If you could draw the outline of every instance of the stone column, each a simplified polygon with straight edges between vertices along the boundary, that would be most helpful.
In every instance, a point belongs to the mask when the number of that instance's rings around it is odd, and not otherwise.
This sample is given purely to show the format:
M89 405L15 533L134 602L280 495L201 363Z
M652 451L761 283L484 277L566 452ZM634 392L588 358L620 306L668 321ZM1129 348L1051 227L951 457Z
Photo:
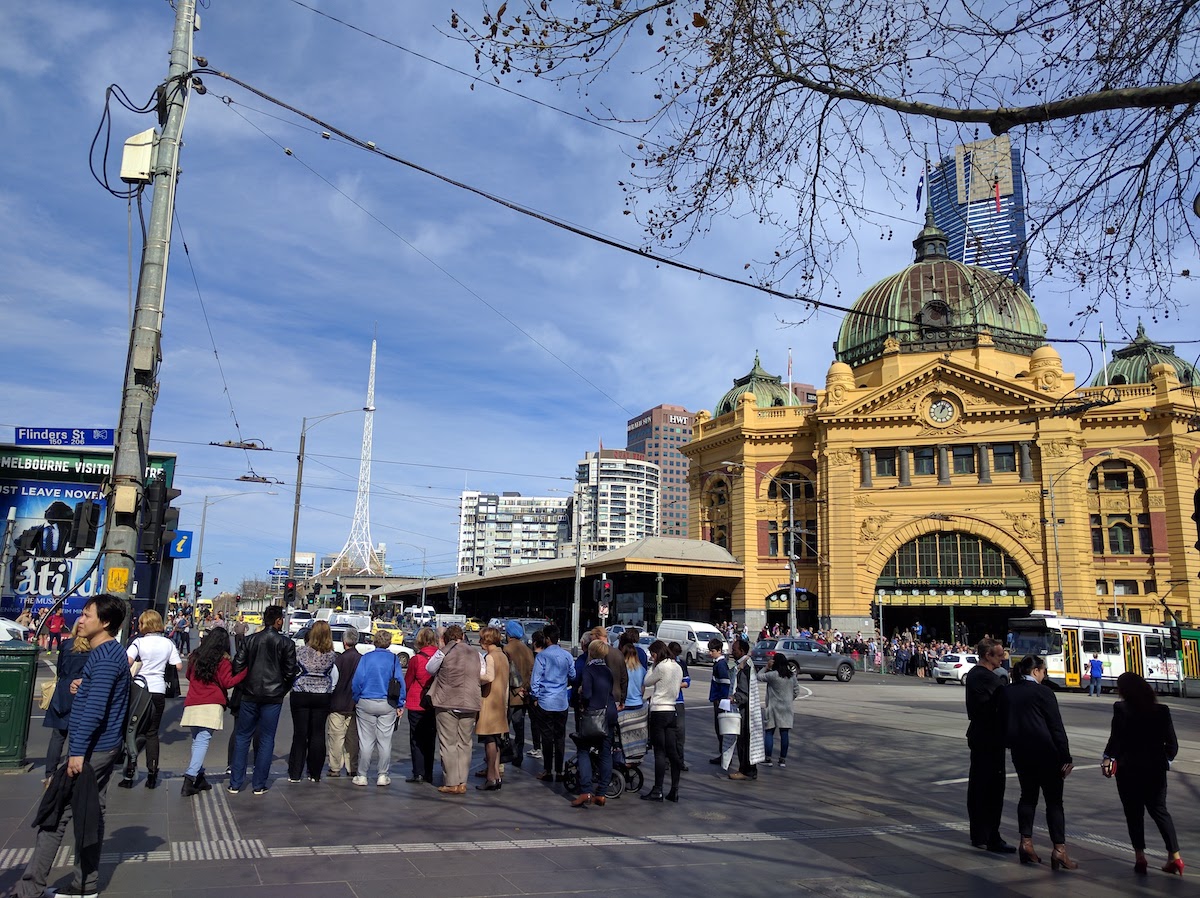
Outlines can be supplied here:
M937 473L939 485L947 485L951 483L949 463L949 448L944 444L937 445Z
M978 482L981 484L989 484L993 481L991 480L990 461L990 444L986 443L979 443L977 446L977 464Z
M860 458L860 487L864 488L868 488L872 487L872 450L868 448L861 448L858 450Z
M910 448L905 446L897 448L898 482L899 486L907 486L911 485Z
M1019 481L1023 483L1029 483L1033 482L1031 455L1031 443L1028 441L1020 441L1018 445L1019 447Z

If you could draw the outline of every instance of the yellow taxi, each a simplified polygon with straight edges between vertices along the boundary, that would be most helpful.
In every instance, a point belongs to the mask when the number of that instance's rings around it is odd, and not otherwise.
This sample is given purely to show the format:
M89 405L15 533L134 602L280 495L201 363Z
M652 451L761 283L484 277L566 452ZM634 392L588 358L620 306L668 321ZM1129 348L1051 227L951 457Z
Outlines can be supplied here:
M482 622L478 618L471 617L466 620L464 629L469 632L477 632L481 630L482 626Z
M261 627L263 622L262 613L249 611L245 612L241 612L240 615L246 624L253 626Z
M389 632L392 636L392 644L397 645L403 645L404 639L402 632L395 624L383 621L372 621L372 634L382 631Z

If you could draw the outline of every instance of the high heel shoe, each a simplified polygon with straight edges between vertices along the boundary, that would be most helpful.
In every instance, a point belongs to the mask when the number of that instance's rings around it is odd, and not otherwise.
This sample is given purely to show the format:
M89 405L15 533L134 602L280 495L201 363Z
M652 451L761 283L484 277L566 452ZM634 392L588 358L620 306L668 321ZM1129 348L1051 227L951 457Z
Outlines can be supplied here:
M671 790L664 796L666 801L677 803L679 800L679 798L677 790Z
M1020 864L1040 864L1041 860L1036 853L1033 845L1032 838L1028 838L1022 837L1019 844L1018 851L1018 856Z
M1182 858L1173 858L1163 865L1162 870L1170 874L1182 876L1185 868Z
M1050 856L1051 868L1054 872L1061 868L1065 870L1073 870L1078 869L1078 863L1073 861L1067 853L1065 844L1056 844Z

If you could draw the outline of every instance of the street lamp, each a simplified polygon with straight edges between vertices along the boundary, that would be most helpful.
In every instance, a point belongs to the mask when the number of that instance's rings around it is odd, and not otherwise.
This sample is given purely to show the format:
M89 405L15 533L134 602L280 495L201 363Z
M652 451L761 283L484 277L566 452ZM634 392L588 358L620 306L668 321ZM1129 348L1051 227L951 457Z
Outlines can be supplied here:
M575 566L571 626L571 644L573 648L578 645L580 637L579 630L581 611L582 542L581 494L583 485L589 477L588 469L577 469L573 506L573 523L575 534Z
M1057 590L1054 597L1055 601L1055 611L1062 611L1063 588L1059 540L1058 533L1059 521L1056 512L1054 487L1059 480L1075 467L1095 458L1113 456L1113 451L1105 450L1086 458L1082 458L1068 466L1049 480L1048 494L1050 501L1057 585ZM1116 598L1114 593L1114 620L1117 612Z
M420 550L422 557L422 564L421 575L422 579L421 598L421 607L424 608L426 601L426 586L427 580L426 567L427 551L426 547L410 543L399 541L392 541L399 545L405 545Z
M288 560L288 575L289 579L295 580L295 563L302 485L303 466L305 454L306 434L310 427L334 417L358 411L375 411L371 405L358 408L346 410L315 416L311 419L307 417L302 418L302 428L300 434L294 506L290 548Z
M201 524L197 546L195 570L198 577L203 575L202 556L206 524L207 508L225 500L241 496L252 495L277 495L276 491L261 492L257 491L242 491L224 495L210 500L208 496L204 496Z

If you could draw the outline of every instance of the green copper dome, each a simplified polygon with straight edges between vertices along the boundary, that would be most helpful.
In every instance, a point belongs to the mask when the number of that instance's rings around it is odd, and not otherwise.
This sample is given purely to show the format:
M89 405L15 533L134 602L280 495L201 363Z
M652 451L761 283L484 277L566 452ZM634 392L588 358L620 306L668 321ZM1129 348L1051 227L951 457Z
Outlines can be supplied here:
M1009 278L997 272L952 261L947 254L947 235L935 224L931 208L926 211L926 224L913 243L916 253L915 262L903 270L874 284L858 299L844 321L834 347L837 359L854 367L879 358L888 347L904 352L929 352L974 347L979 335L986 332L999 350L1027 356L1043 343L1046 329L1027 294Z
M714 418L736 409L739 398L749 391L754 394L757 407L764 408L797 404L787 386L782 383L781 377L769 374L761 367L759 355L756 351L754 365L748 374L734 380L734 385L721 399L716 408Z
M1143 325L1139 320L1135 338L1130 344L1113 352L1112 361L1107 364L1107 382L1104 369L1094 377L1090 385L1094 387L1109 385L1132 384L1146 384L1152 382L1151 368L1159 364L1168 364L1174 368L1182 385L1200 385L1200 377L1194 367L1174 353L1174 347L1153 342L1146 335Z

